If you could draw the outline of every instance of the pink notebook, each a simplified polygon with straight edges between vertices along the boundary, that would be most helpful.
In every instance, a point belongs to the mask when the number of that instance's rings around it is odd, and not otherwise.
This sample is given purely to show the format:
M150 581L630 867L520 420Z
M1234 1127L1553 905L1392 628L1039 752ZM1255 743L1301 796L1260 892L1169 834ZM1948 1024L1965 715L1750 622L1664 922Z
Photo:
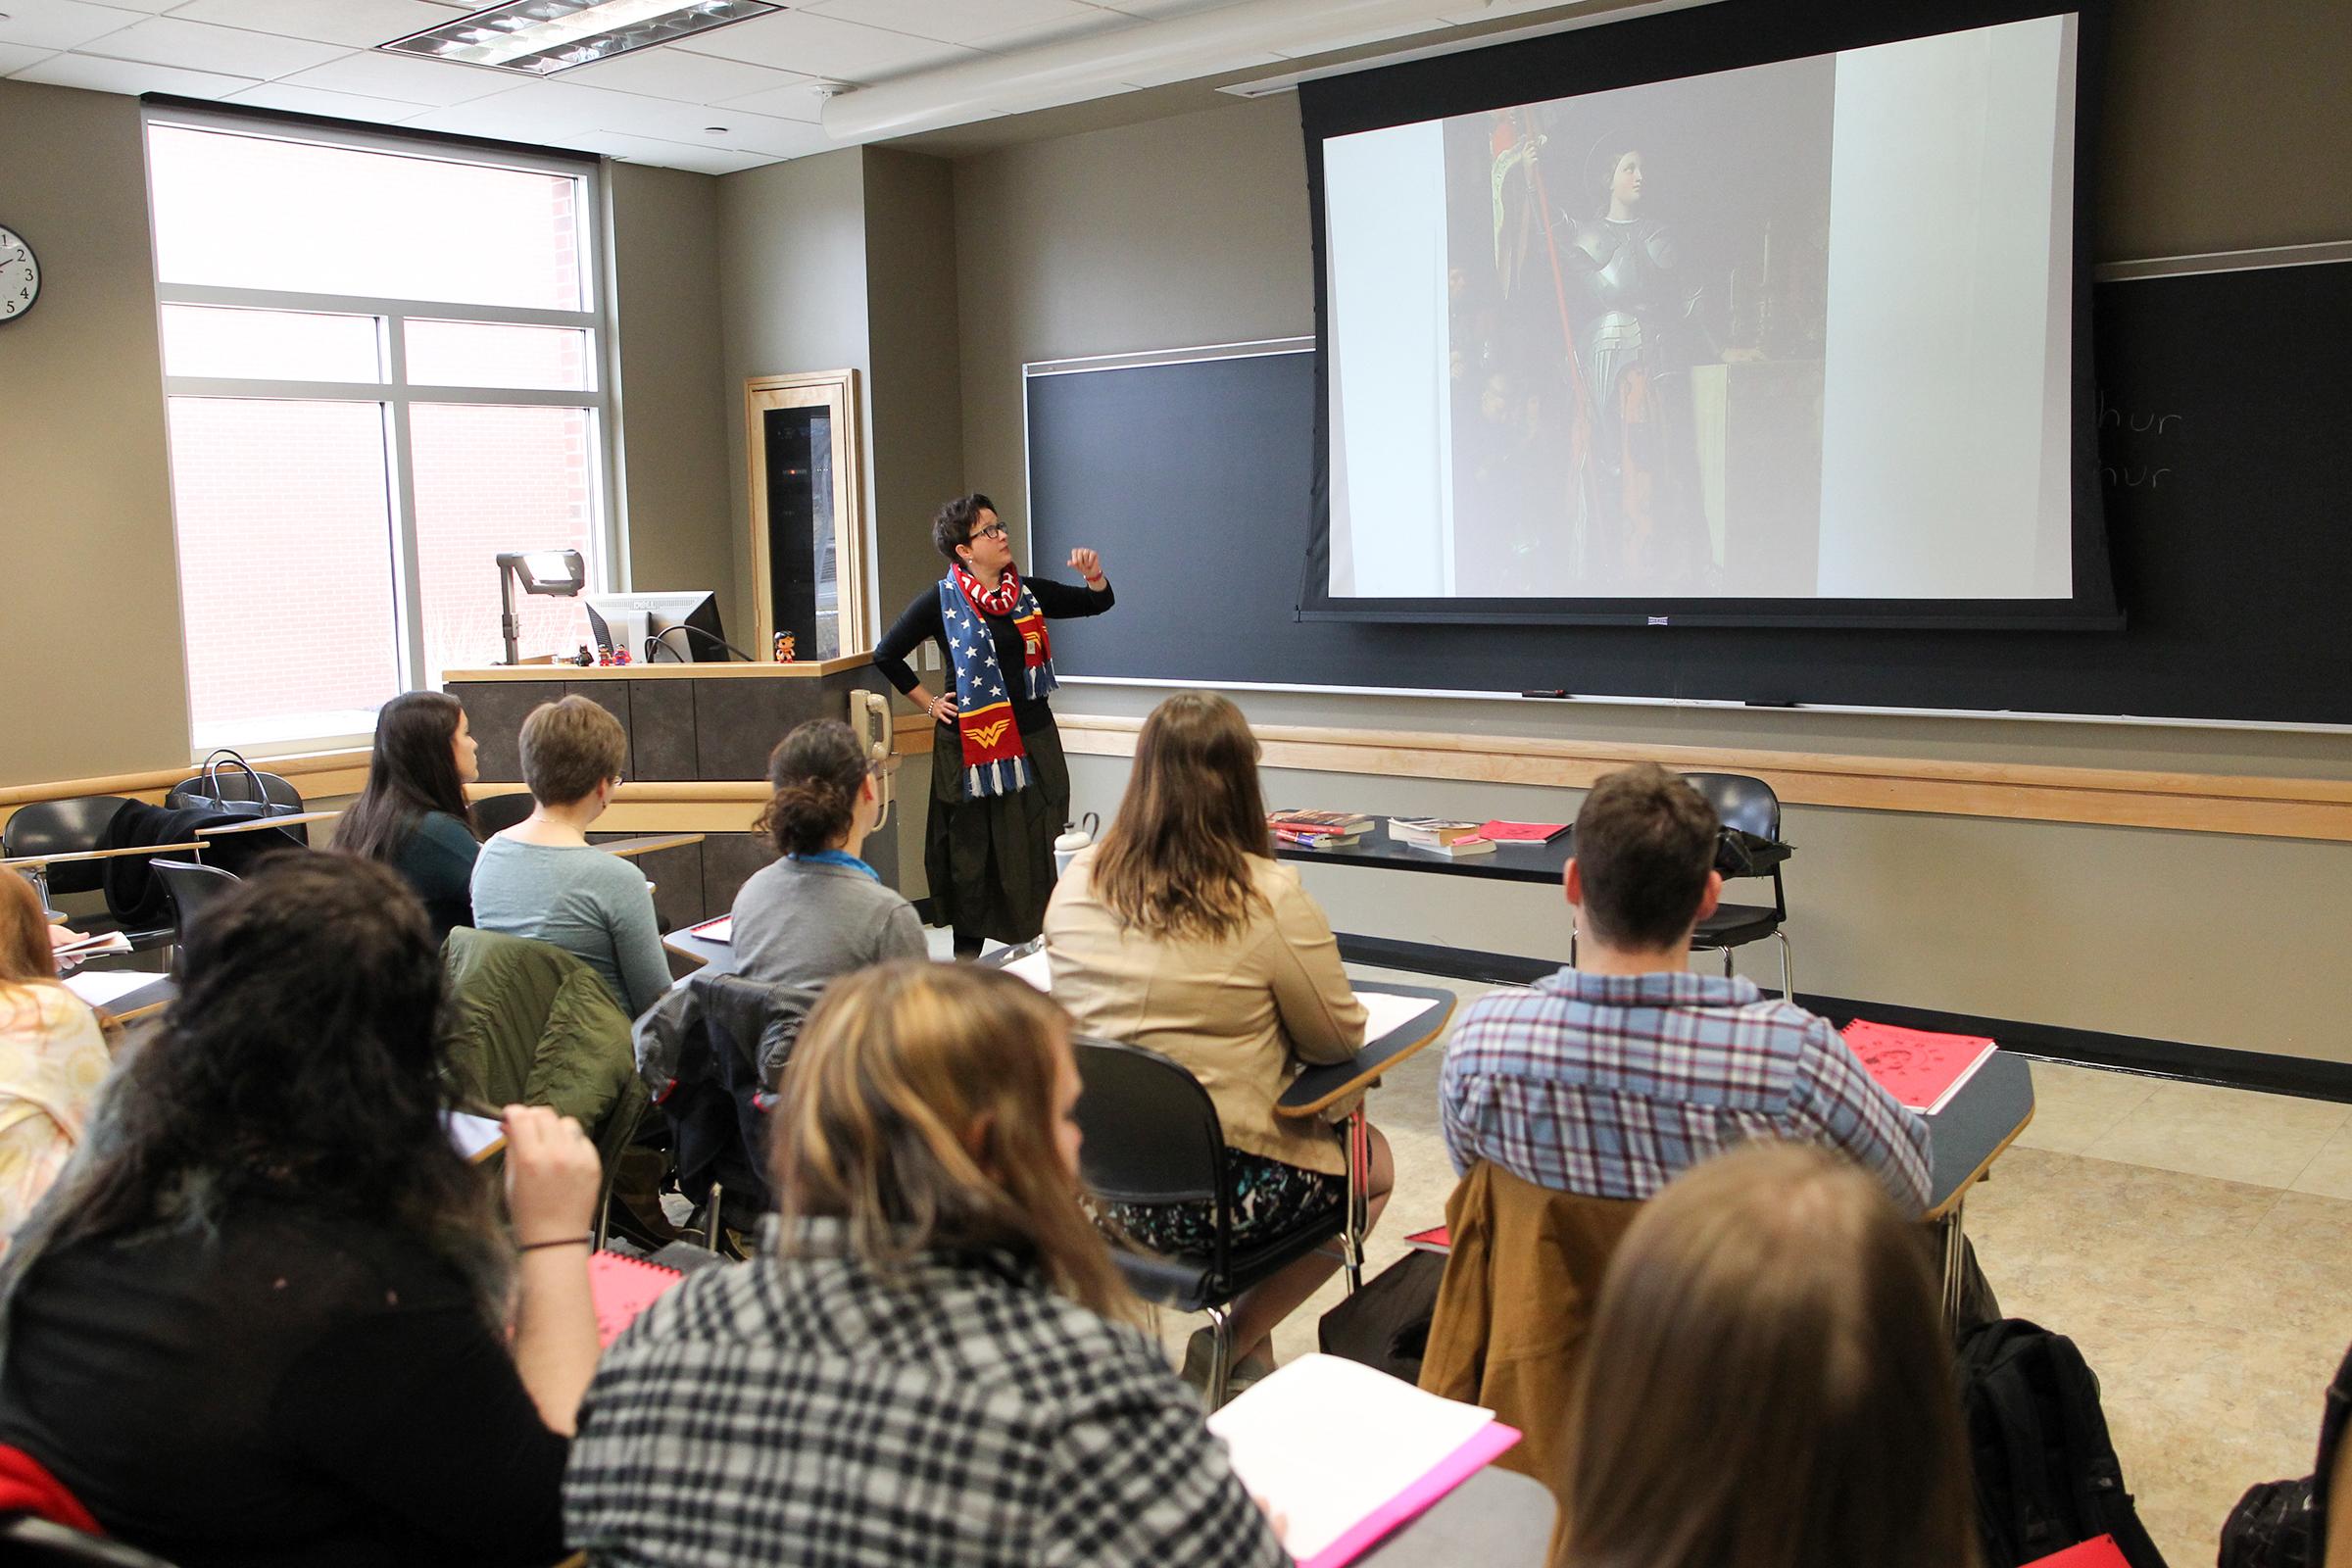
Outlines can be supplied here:
M1926 1115L1939 1112L1998 1047L1988 1038L1932 1033L1857 1019L1847 1025L1841 1035L1873 1078L1906 1108Z
M647 1307L685 1279L683 1274L667 1267L610 1251L597 1251L589 1259L591 1294L599 1325L600 1347L609 1348Z
M2111 1536L2103 1535L2025 1565L2025 1568L2130 1568L2127 1559Z
M1311 1353L1281 1367L1209 1417L1209 1429L1225 1442L1236 1476L1286 1522L1286 1545L1300 1568L1341 1568L1426 1509L1521 1439L1518 1432L1494 1420L1492 1411L1440 1397L1358 1362Z
M1569 831L1569 824L1524 823L1490 820L1479 826L1478 836L1493 843L1546 843Z

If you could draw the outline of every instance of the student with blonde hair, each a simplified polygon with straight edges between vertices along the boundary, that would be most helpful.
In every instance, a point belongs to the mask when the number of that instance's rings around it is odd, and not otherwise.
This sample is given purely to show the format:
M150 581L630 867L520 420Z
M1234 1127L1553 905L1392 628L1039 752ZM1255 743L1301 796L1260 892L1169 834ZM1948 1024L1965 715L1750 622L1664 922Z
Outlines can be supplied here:
M1880 1180L1834 1152L1795 1143L1755 1143L1717 1156L1675 1178L1642 1210L1611 1261L1588 1348L1576 1416L1577 1438L1557 1568L1976 1568L1978 1553L1971 1486L1949 1347L1924 1248Z
M1320 1120L1280 1117L1273 1107L1302 1065L1346 1062L1363 1046L1368 1016L1349 986L1329 923L1291 868L1273 858L1257 771L1258 746L1239 709L1219 695L1186 691L1161 702L1144 724L1119 812L1100 845L1078 855L1048 906L1044 928L1054 993L1085 1034L1160 1051L1192 1071L1214 1102L1226 1144L1236 1247L1249 1248L1345 1202L1347 1162L1333 1126ZM1270 1334L1339 1267L1336 1257L1316 1250L1239 1298L1231 1323L1236 1390L1270 1369ZM1205 1252L1213 1244L1213 1213L1208 1203L1112 1206L1108 1216L1144 1246L1165 1252ZM1376 1220L1394 1180L1389 1145L1373 1131L1368 1188ZM1205 1379L1208 1348L1204 1329L1187 1355L1188 1376Z
M794 1053L774 1118L773 1186L780 1202L752 1263L700 1273L657 1302L603 1357L565 1482L567 1538L597 1564L794 1562L808 1568L1150 1563L1168 1568L1277 1568L1290 1560L1205 1428L1199 1405L1130 1318L1139 1311L1078 1200L1077 1077L1064 1014L1021 980L992 970L901 959L835 980L811 1015Z
M58 981L53 943L41 905L30 884L21 876L0 871L0 1249L54 1181L82 1138L97 1093L111 1066L111 1054L99 1019L89 1006Z

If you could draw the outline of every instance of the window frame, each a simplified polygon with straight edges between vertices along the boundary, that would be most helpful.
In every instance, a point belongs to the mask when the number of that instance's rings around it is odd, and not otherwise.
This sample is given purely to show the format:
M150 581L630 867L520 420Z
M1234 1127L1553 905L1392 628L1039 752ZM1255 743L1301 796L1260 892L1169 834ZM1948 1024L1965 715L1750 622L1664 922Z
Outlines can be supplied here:
M578 409L586 411L592 505L585 593L632 590L620 466L617 332L612 317L610 212L601 160L517 147L490 146L173 105L149 104L142 117L142 157L156 128L185 129L487 167L572 179L579 185L575 230L585 309L566 310L176 283L163 279L153 232L153 160L148 160L152 261L160 349L166 307L194 306L371 317L377 319L380 379L368 382L163 375L163 396L275 401L372 403L383 408L397 661L401 691L437 689L444 671L427 669L411 416L415 404ZM580 389L410 385L407 376L406 325L410 319L563 327L589 333L588 386ZM234 734L204 737L260 756L281 756L368 745L370 734L328 734L241 742ZM185 710L189 715L192 762L213 748L199 742L184 657L188 632L183 599L180 617ZM173 487L175 587L182 577L175 479Z

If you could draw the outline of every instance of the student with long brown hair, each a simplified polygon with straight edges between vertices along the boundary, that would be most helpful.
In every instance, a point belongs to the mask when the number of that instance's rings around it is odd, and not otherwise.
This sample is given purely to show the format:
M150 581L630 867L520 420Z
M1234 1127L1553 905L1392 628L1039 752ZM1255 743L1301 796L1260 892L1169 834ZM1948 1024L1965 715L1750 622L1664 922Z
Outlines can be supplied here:
M97 1093L112 1064L100 1019L86 1004L58 981L53 943L39 899L25 878L0 871L0 1249L56 1178L82 1138Z
M1973 1568L1978 1560L1970 1477L1939 1298L1917 1234L1878 1180L1833 1151L1791 1143L1760 1143L1719 1155L1673 1179L1638 1216L1611 1262L1590 1341L1576 1419L1577 1444L1557 1568Z
M564 1488L567 1538L595 1562L795 1563L809 1568L954 1562L979 1568L1146 1562L1169 1568L1274 1568L1290 1560L1203 1425L1200 1407L1130 1318L1139 1311L1078 1200L1077 1078L1066 1016L1018 978L971 966L898 960L836 980L810 1016L792 1058L774 1122L772 1185L780 1202L753 1263L699 1274L659 1301L606 1353L588 1396Z
M1271 857L1254 738L1238 708L1214 693L1186 692L1167 699L1146 719L1119 812L1100 845L1078 855L1049 905L1044 926L1054 994L1084 1033L1157 1050L1190 1069L1212 1098L1227 1144L1236 1245L1247 1247L1345 1201L1347 1159L1329 1123L1277 1116L1273 1107L1302 1064L1346 1061L1364 1044L1367 1015L1348 985L1330 925L1292 870ZM1237 1388L1270 1369L1270 1335L1338 1267L1337 1258L1316 1250L1240 1298L1231 1324ZM1108 1216L1144 1246L1169 1252L1205 1252L1214 1233L1210 1204L1112 1205ZM1394 1182L1390 1149L1375 1130L1368 1180L1375 1220ZM1187 1357L1188 1376L1206 1377L1207 1336L1201 1331Z
M464 787L477 779L477 747L459 700L439 692L417 691L393 698L378 710L367 781L362 794L337 821L334 848L390 865L408 881L425 906L437 939L473 920L470 880L480 846L471 821Z

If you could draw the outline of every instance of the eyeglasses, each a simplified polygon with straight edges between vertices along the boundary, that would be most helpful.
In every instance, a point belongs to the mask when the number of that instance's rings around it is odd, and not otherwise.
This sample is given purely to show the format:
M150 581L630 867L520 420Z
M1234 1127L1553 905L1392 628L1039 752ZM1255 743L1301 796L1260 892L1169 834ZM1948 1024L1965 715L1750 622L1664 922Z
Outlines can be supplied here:
M976 539L984 536L999 539L1007 537L1007 529L1000 520L976 529L970 537Z

